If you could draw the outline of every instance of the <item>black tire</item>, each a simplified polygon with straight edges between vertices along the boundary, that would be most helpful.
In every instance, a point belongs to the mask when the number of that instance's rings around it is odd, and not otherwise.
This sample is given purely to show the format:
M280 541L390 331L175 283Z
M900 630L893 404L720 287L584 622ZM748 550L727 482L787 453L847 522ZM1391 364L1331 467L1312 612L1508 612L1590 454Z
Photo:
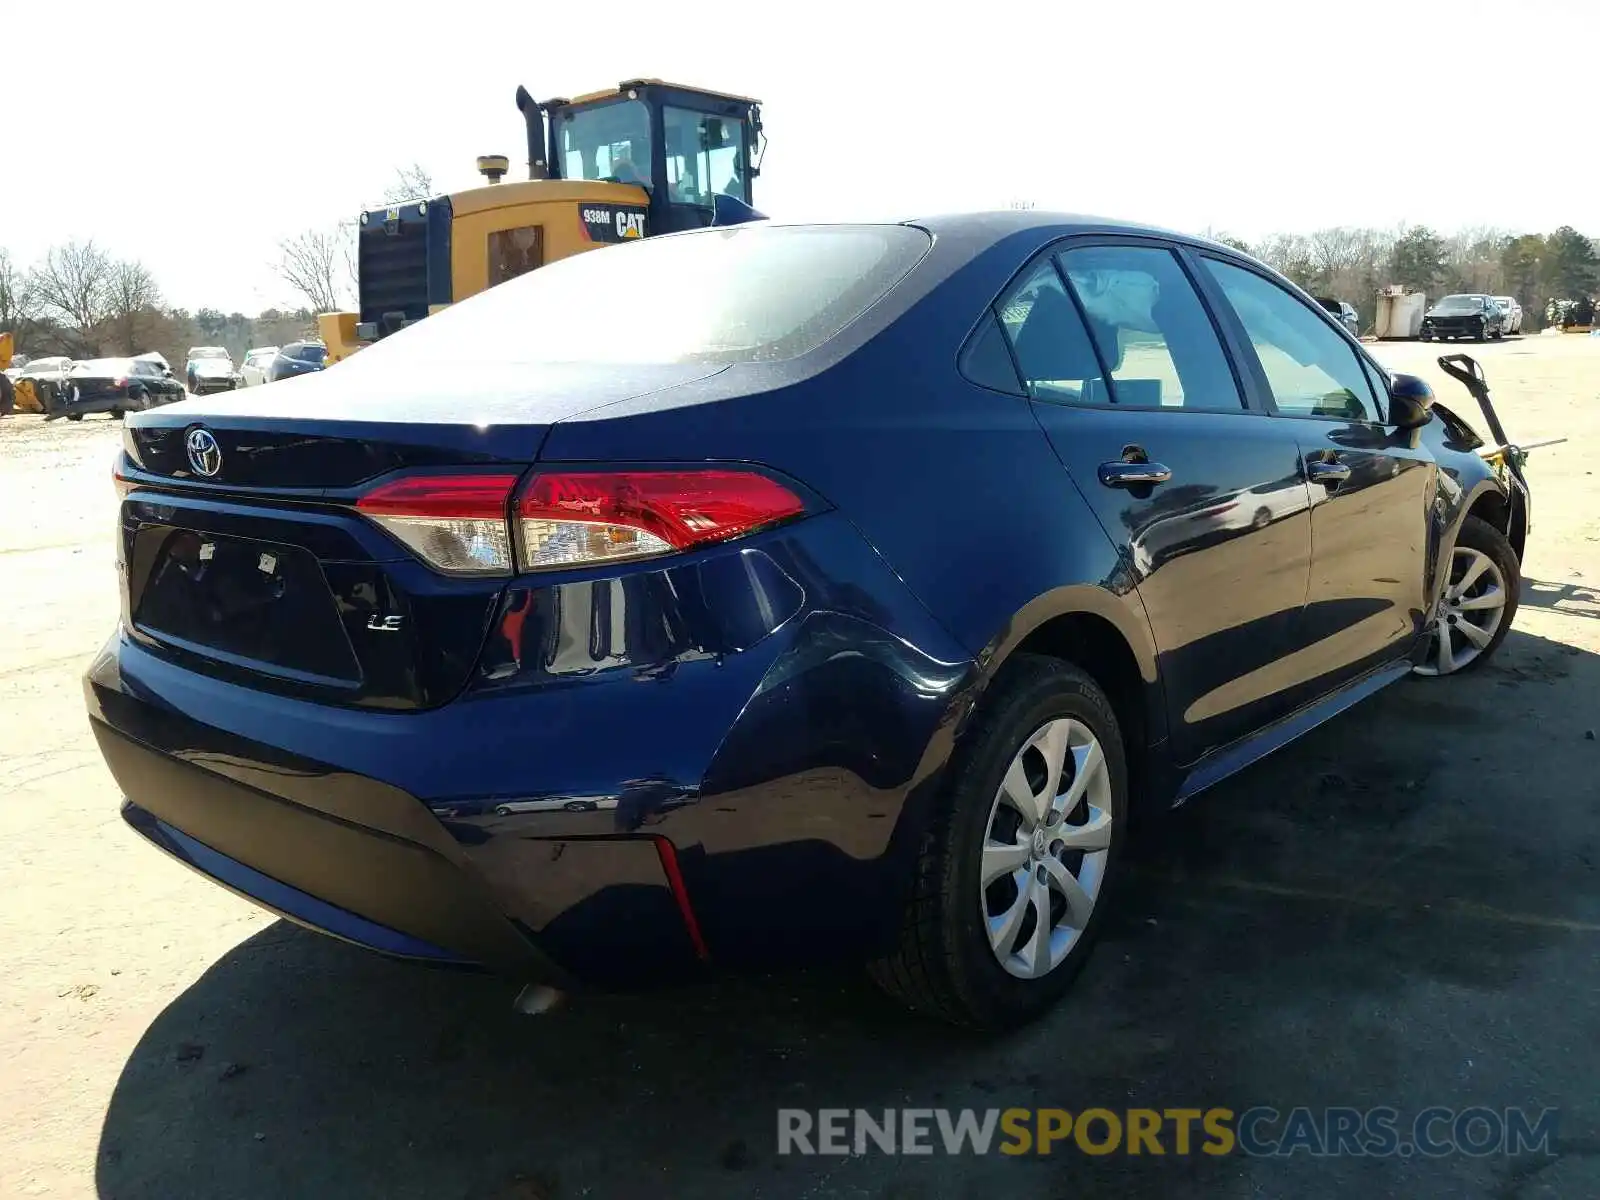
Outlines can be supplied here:
M11 378L0 371L0 416L9 415L13 412L15 401L15 389Z
M1519 606L1521 580L1519 563L1515 551L1504 534L1486 521L1469 515L1465 520L1454 544L1479 551L1491 559L1500 573L1507 598L1498 627L1487 645L1470 661L1454 668L1451 678L1480 668L1497 652L1512 626ZM1435 631L1429 630L1430 642L1436 635Z
M1117 719L1103 691L1091 677L1067 661L1020 653L1007 662L989 688L962 742L923 843L897 949L868 968L873 980L895 1000L954 1025L995 1029L1014 1028L1045 1013L1067 991L1091 953L1117 885L1128 814L1126 757ZM1112 833L1102 887L1086 925L1065 958L1044 976L1029 981L1012 976L1000 964L990 946L981 910L979 874L991 807L1012 759L1028 738L1047 721L1068 716L1088 726L1104 751L1110 782Z
M117 408L110 410L109 415L112 420L122 420L124 417L124 410Z
M80 412L74 412L65 414L67 420L74 422L78 422L82 420L84 414Z
M1254 515L1252 523L1252 529L1259 529L1264 528L1271 523L1272 517L1270 509L1265 506L1261 506Z

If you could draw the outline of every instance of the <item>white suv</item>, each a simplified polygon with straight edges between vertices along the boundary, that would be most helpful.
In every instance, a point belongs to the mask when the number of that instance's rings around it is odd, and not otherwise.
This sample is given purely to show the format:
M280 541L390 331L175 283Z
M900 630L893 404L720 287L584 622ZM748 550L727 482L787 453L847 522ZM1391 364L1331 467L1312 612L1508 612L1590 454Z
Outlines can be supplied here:
M1506 320L1504 326L1504 334L1520 334L1523 317L1523 311L1515 298L1510 296L1493 296L1492 298L1506 314Z

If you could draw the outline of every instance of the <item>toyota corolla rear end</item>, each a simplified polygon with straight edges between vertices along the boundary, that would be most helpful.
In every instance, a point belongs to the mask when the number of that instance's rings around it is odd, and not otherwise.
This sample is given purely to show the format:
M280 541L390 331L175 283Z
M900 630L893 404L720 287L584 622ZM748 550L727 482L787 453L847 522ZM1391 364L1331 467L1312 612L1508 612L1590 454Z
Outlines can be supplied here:
M560 982L632 983L677 975L707 962L756 963L814 951L849 954L893 929L897 881L909 878L906 823L926 776L927 749L969 677L970 663L841 512L782 463L662 452L664 420L686 430L760 402L761 360L819 344L890 287L926 250L926 234L904 231L777 254L783 265L832 256L846 276L811 311L787 314L753 348L675 329L681 344L585 355L602 322L559 314L617 300L615 269L535 273L422 322L332 370L270 390L270 405L180 403L130 419L119 461L121 624L85 678L91 722L135 830L183 862L283 916L384 953ZM586 455L579 417L597 420L615 454ZM460 356L499 346L461 395ZM658 269L681 284L687 255L667 249ZM573 260L653 252L649 243ZM572 362L528 348L542 336Z

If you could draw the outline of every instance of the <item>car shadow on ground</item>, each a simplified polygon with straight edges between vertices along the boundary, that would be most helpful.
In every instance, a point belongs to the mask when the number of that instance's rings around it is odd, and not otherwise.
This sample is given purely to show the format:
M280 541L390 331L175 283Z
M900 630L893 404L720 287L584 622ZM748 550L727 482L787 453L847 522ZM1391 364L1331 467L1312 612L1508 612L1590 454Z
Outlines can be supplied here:
M1600 590L1592 586L1538 580L1524 577L1519 604L1549 609L1567 615L1600 619Z
M1429 1104L1593 1105L1593 996L1600 993L1600 889L1591 801L1596 745L1583 736L1581 707L1600 692L1600 657L1514 631L1495 664L1463 678L1405 681L1156 825L1134 853L1104 942L1068 1000L1044 1022L1002 1037L980 1038L902 1015L849 970L727 980L636 996L578 998L542 1018L514 1014L507 983L391 963L279 922L225 954L154 1021L125 1065L104 1119L96 1171L100 1195L479 1197L537 1200L585 1196L984 1196L1002 1176L1012 1195L1390 1194L1455 1196L1553 1178L1568 1160L1415 1160L1088 1156L1067 1147L1046 1158L803 1158L776 1154L778 1107L1084 1107L1390 1104L1413 1111Z

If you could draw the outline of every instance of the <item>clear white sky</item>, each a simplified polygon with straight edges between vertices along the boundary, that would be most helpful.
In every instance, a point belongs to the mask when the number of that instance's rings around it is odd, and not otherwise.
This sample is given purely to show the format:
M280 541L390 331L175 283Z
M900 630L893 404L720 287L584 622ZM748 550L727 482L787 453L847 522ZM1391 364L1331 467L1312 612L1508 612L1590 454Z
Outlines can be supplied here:
M398 164L421 161L444 190L475 184L474 156L494 152L525 160L516 84L545 99L648 75L761 97L770 144L757 205L776 218L899 216L1036 201L1038 207L1132 218L1184 229L1216 228L1249 237L1336 224L1426 223L1445 230L1487 224L1543 231L1567 222L1600 233L1600 5L1591 0L1204 0L1056 0L1052 2L689 4L488 2L255 4L240 0L14 3L0 20L6 173L0 179L0 243L25 265L55 241L91 237L113 253L145 260L173 304L250 311L292 299L269 267L280 238L374 204Z

